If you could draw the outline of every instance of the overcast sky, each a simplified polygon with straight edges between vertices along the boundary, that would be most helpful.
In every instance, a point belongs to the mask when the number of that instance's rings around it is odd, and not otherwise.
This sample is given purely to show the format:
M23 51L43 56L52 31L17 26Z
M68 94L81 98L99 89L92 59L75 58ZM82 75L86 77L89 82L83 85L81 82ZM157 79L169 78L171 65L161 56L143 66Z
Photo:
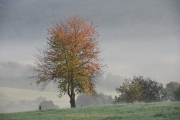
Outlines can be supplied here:
M111 0L103 2L97 1L68 1L60 0L60 3L57 1L51 4L47 1L35 0L36 2L30 0L17 2L15 1L6 3L6 2L2 0L2 6L0 6L1 13L0 24L1 31L0 44L0 61L5 63L9 61L22 63L23 64L33 64L34 61L31 53L36 53L36 47L46 45L47 31L45 30L51 26L51 21L63 19L63 16L67 17L71 17L71 14L85 16L85 18L92 18L94 22L98 21L99 27L96 29L99 31L100 37L96 39L99 40L103 51L99 56L104 59L104 63L108 65L108 69L105 69L105 74L110 73L123 77L132 78L134 75L139 76L149 77L165 84L171 81L175 81L180 82L180 29L180 2L177 0L167 1L169 0L150 0L144 1L138 0L135 2L131 0L123 1L125 0ZM62 6L55 6L57 2L60 5ZM30 15L27 11L33 12ZM49 7L44 8L45 4ZM28 20L32 22L28 24ZM37 12L33 11L37 9Z
M179 9L178 7L179 3L175 0L170 2L166 1L162 2L150 1L140 1L134 2L130 0L126 2L114 0L113 2L107 1L102 5L98 6L99 2L95 3L91 2L85 2L79 1L79 5L74 2L70 1L64 2L62 0L62 4L73 7L68 12L62 11L62 15L58 14L60 17L54 19L53 16L51 20L55 20L59 21L63 19L63 16L71 17L72 14L76 14L80 11L86 11L86 13L79 13L78 15L84 16L88 19L91 15L95 23L99 19L98 24L100 25L98 29L100 36L97 40L99 40L103 51L99 56L104 59L104 63L108 65L108 69L105 69L105 73L109 72L119 76L131 78L135 75L141 75L145 77L150 77L165 83L172 81L180 81L180 73L179 75L180 67L180 33L180 20ZM25 31L16 31L24 26L22 24L16 25L16 23L12 23L13 20L7 20L6 24L4 21L8 18L13 18L17 21L24 20L25 24L27 24L23 18L24 16L30 19L34 20L33 15L37 14L35 12L29 16L24 15L24 14L20 14L25 8L18 8L18 5L26 6L26 4L30 6L29 11L33 9L34 5L32 1L23 2L19 0L19 3L15 1L11 2L7 2L2 1L2 6L0 6L2 10L4 16L0 19L3 26L11 28L8 24L12 24L14 31L6 31L4 37L1 37L0 42L0 61L5 62L12 61L27 64L33 64L34 60L32 54L37 52L35 48L40 47L46 44L47 33L46 29L51 27L51 23L43 25L48 27L39 27L35 20L29 25L37 24L30 29L42 28L41 36L37 38L32 35L35 34L39 34L32 31L29 33L34 37L30 38L26 35L29 31L25 32L25 35L20 33ZM47 1L42 4L41 0L35 2L39 8L37 9L45 9L41 5L46 5L51 4ZM15 12L7 7L14 4L13 8L20 11ZM18 12L21 16L15 17L9 16L12 14L17 14ZM35 16L36 20L41 20L41 17ZM81 5L85 5L82 8L75 8ZM97 11L100 16L95 16ZM16 35L12 36L11 33L16 33ZM88 3L89 9L85 7ZM95 5L94 8L96 11L93 11L93 5ZM3 9L6 4L7 9ZM116 4L120 4L119 8ZM49 8L46 8L47 12L49 10ZM49 7L52 9L53 5ZM3 29L0 30L4 33ZM67 8L64 5L63 8ZM45 19L47 17L44 15Z

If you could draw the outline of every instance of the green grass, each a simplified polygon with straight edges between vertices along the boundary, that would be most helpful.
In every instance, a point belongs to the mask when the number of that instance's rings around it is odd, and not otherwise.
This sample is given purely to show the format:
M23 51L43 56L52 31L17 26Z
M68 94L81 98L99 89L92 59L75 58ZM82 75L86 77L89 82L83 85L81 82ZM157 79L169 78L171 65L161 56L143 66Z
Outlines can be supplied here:
M101 120L180 120L180 102L169 102L165 103L146 103L126 104L122 105L118 104L119 105L100 106L94 107L70 108L60 109L50 110L32 111L26 112L12 113L0 114L0 120L51 120Z

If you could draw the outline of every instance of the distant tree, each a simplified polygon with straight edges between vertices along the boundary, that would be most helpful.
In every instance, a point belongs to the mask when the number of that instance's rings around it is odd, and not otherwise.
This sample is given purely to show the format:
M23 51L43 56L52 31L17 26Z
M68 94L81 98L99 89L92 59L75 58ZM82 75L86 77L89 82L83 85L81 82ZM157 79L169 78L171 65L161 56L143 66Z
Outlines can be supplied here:
M174 100L176 101L180 101L180 87L178 87L174 92Z
M104 105L111 104L112 100L111 102L112 98L110 94L109 96L102 94L104 93L101 93L97 94L99 93L94 93L93 96L93 98L87 98L86 95L82 94L80 94L77 98L76 102L78 106L82 106L80 105L87 106L99 106Z
M110 95L108 96L107 97L107 102L108 104L112 104L113 99L111 95Z
M125 82L124 80L122 87L121 85L120 88L116 88L117 93L120 93L118 100L117 97L115 102L121 101L122 102L132 103L133 102L138 100L143 96L141 96L142 94L141 85L136 83L132 84L133 81L126 79L125 78Z
M40 105L42 110L47 109L59 109L59 107L52 102L54 101L49 100L51 101L44 101L39 104L39 107Z
M51 81L58 85L59 93L60 91L59 97L61 98L63 94L68 94L70 98L70 102L71 108L76 107L75 100L75 93L89 93L85 95L89 96L88 97L95 93L95 87L97 82L96 78L103 74L102 68L105 66L101 64L101 59L99 59L98 55L100 52L99 42L96 39L98 33L95 29L97 26L94 27L94 24L92 20L86 20L77 16L71 16L73 17L67 18L59 24L57 23L53 23L53 28L48 29L48 34L52 36L48 38L47 46L43 49L39 49L39 54L34 55L37 59L33 68L32 69L36 75L30 77L35 79L35 81L39 86L41 83L44 89Z
M132 84L137 83L139 85L141 85L142 95L141 99L139 99L139 101L150 102L155 102L163 100L164 96L165 98L163 84L161 83L157 83L159 82L154 81L150 78L148 78L144 79L143 76L139 76L139 77L134 76L132 83Z
M172 82L174 81L171 82L167 84L166 85L166 90L167 94L166 97L167 100L174 101L175 99L175 93L177 93L177 89L180 87L180 83L176 82Z
M164 90L163 85L157 82L152 80L149 78L144 79L143 76L138 76L140 77L133 76L135 77L131 80L132 79L125 79L122 86L119 87L121 88L116 88L117 93L120 93L119 97L115 97L114 103L123 102L131 103L136 101L141 102L141 101L146 102L152 102L161 101L165 95L164 94Z

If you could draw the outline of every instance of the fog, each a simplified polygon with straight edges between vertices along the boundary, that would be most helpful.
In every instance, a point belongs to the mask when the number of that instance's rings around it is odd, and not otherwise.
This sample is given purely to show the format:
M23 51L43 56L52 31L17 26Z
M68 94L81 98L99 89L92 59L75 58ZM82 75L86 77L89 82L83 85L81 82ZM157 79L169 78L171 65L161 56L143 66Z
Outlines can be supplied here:
M32 71L30 70L28 65L16 62L6 62L8 63L1 62L0 65L0 102L1 100L0 109L0 113L18 112L25 111L37 110L40 102L44 100L49 100L54 101L54 104L59 106L61 108L69 108L70 106L70 102L69 104L70 99L68 95L65 95L61 98L56 97L59 93L56 84L51 83L43 90L42 91L42 86L37 86L33 80L28 78L33 75ZM98 82L96 86L96 90L97 92L101 92L107 95L111 95L113 97L118 94L115 92L115 88L121 86L124 79L124 78L111 74L113 73L109 73L105 76L107 77L102 77L98 79ZM75 96L77 97L79 94ZM8 89L11 88L13 89ZM40 92L35 92L38 91Z
M46 98L42 97L38 97L37 99L29 101L25 100L14 100L14 101L9 103L9 104L4 105L3 108L1 105L0 113L8 113L17 112L30 111L35 110L39 110L39 105L41 102L46 100ZM7 97L5 96L0 96L1 97Z
M16 62L9 62L5 63L1 62L0 65L0 87L21 88L19 89L35 90L42 91L42 86L37 86L34 80L29 78L31 77L29 76L33 76L33 72L31 71L30 66ZM113 75L112 73L108 73L105 77L96 78L98 79L97 88L99 92L107 91L112 92L114 92L115 88L120 86L124 80L125 79L119 76ZM57 89L58 91L56 84L50 83L43 91L49 92L53 92L57 93Z
M0 69L0 87L4 87L24 89L40 91L41 89L33 83L30 87L30 83L33 81L28 78L33 73L28 69L28 64L33 65L34 61L32 54L37 53L36 47L41 47L47 43L47 29L52 26L51 22L56 20L58 23L65 18L63 17L71 17L71 15L78 15L87 19L91 19L99 26L97 30L100 36L96 39L100 42L102 53L98 56L103 59L103 63L107 64L108 68L104 70L104 74L97 85L96 90L107 95L112 95L113 98L116 93L115 88L121 85L125 77L129 78L133 78L134 75L138 76L140 75L145 78L149 77L164 84L164 85L172 81L180 82L180 46L180 0L148 0L144 1L140 0L114 0L104 1L90 0L92 1L84 0L73 1L71 0L55 0L51 1L47 0L1 0L0 3ZM44 91L47 92L58 93L55 85L50 83ZM69 104L69 100L68 96L64 96L67 100L66 104ZM2 94L6 96L11 97L11 95ZM59 105L61 109L63 107Z

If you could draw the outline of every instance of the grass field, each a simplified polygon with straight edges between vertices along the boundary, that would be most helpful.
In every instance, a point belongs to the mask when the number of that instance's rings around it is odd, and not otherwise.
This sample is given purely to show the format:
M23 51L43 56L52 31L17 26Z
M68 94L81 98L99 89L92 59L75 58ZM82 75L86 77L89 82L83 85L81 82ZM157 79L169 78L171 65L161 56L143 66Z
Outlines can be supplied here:
M12 113L0 114L0 120L121 120L119 119L126 120L180 120L180 102L168 102L164 103L146 103L126 104L110 105L106 106L88 107L67 108L51 110L32 111L26 112Z

